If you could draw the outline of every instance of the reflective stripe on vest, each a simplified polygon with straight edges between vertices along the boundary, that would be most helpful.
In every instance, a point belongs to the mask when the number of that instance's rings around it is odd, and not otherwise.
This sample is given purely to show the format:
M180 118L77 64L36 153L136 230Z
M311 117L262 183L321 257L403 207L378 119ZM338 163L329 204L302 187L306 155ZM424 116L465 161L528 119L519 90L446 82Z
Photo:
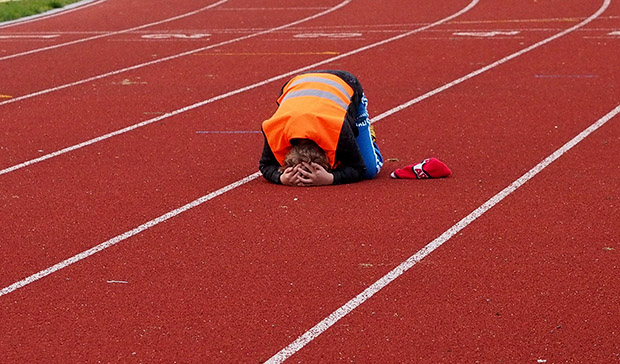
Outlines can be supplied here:
M287 86L291 88L305 82L320 83L333 87L333 89L329 91L316 90L294 91L285 96L282 101L283 101L292 97L301 96L314 96L327 98L339 104L346 110L353 94L349 94L349 91L340 83L330 79L322 77L308 76L294 80Z
M335 167L335 154L340 134L354 91L347 83L335 75L326 73L310 73L297 76L286 84L278 101L279 107L275 114L263 123L263 129L269 145L277 160L282 165L286 156L291 147L291 139L310 139L319 145L326 153L332 167Z
M336 95L330 92L321 90L311 89L305 89L303 90L293 91L288 93L282 100L282 102L295 97L309 96L313 96L326 99L333 101L342 107L346 111L348 104L346 103L340 98Z

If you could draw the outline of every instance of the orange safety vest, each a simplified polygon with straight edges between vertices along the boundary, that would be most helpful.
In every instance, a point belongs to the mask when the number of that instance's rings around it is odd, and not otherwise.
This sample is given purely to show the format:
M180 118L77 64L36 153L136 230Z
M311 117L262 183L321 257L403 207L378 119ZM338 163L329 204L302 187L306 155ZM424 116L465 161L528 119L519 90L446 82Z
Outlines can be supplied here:
M335 75L327 73L307 73L295 77L286 84L278 101L279 107L273 116L262 123L262 128L270 148L279 163L283 165L286 155L292 147L291 140L296 139L310 139L325 151L332 168L336 166L335 157L338 142L347 111L355 91L343 80Z

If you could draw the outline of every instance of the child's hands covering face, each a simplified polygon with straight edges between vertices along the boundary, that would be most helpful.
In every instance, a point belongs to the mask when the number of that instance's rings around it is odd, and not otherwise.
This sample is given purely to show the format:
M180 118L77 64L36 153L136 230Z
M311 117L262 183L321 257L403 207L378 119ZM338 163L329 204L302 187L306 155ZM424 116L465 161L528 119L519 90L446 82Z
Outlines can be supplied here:
M297 186L299 182L299 175L297 171L297 166L293 167L290 167L286 168L281 176L280 175L280 180L282 184L290 186Z
M280 177L282 184L292 186L314 186L329 185L333 184L334 176L318 164L303 162L295 166L287 168Z
M298 167L298 177L300 184L297 186L314 186L329 185L333 184L334 176L330 173L323 167L319 164L302 162Z

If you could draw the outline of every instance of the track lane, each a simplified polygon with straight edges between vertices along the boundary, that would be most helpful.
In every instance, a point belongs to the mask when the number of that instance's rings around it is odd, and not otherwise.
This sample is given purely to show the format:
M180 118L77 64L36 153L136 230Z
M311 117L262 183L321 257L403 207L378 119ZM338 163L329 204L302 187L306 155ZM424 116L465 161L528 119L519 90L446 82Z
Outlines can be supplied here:
M227 199L227 204L225 207L226 210L230 211L236 215L232 217L231 216L230 220L224 217L222 221L235 222L237 223L245 217L249 217L259 212L255 209L252 211L247 211L247 201L251 200L259 202L263 199L265 199L268 197L262 197L268 195L268 193L259 193L258 196L252 194L252 196L248 198L243 198L235 202L235 200L229 201ZM229 350L224 350L227 354L230 350L237 349L246 353L250 353L256 344L252 344L245 340L236 336L236 330L246 328L246 324L240 324L240 326L236 325L234 327L235 330L225 332L229 335L234 335L232 336L225 336L225 340L229 340L224 343L220 346ZM307 297L320 296L320 286L315 286L316 283L306 281L301 277L305 276L303 274L295 273L294 272L299 270L299 266L295 265L293 260L294 256L288 256L289 261L291 274L286 274L282 276L278 275L280 277L293 277L297 276L299 280L295 280L295 284L300 280L305 283L304 287ZM434 196L442 195L442 189L439 184L429 185L423 186L418 184L414 186L413 185L409 186L411 191L410 192L422 193L421 199L425 199L428 201L432 201L436 200ZM416 213L423 214L426 212L430 213L420 219L422 220L412 222L403 220L401 221L408 226L412 223L419 222L423 227L426 220L430 223L436 221L442 221L439 219L434 219L433 216L437 217L439 218L442 212L434 211L428 211L421 209L417 209ZM333 256L338 254L338 249L341 248L339 257L342 257L343 246L341 245L338 247L332 247L333 250L330 251L329 248L324 245L319 246L322 248L325 255L323 256L316 257L316 264L320 266L321 257L323 260L328 257ZM349 198L344 200L346 205L346 201L351 203L359 201L359 196L364 194L365 188L362 188L364 184L361 184L356 186L350 186L352 191L350 195L348 193ZM329 271L322 273L326 275L318 278L318 279L327 282L334 282L333 277L330 281L330 275L334 274L340 277L346 277L345 268L342 272L339 270L329 270L329 266L325 268ZM404 233L406 232L392 232L392 234L387 236L395 237L394 246L397 247L399 242L404 243L410 239L410 235ZM280 318L279 322L275 315L279 314L277 313L272 314L268 313L262 312L260 317L254 317L254 320L248 320L252 323L259 323L262 318L266 317L274 321L269 322L283 323ZM308 252L306 253L298 253L301 255L297 258L299 262L303 261L298 259L306 260L311 253L309 252L311 251L315 252L317 247L316 244L309 244L303 248ZM216 302L222 302L217 307L225 312L230 312L228 315L215 315L218 317L235 317L233 313L227 310L223 308L226 301L224 297L215 298L211 297L211 298L216 300ZM215 242L221 239L225 239L226 236L231 236L226 234L227 232L237 234L234 236L239 236L239 232L235 230L231 230L223 229L225 231L218 232L215 236ZM308 223L307 227L305 224L300 230L300 236L304 236L305 232L313 234L313 230L311 230L317 226ZM158 330L155 325L154 325L149 335L150 339L155 339L159 337L158 333L161 334L162 325L156 326L160 328ZM340 223L336 222L330 226L326 226L323 231L324 234L329 234L328 231L331 232L330 227L334 228L334 230L338 230L337 227L343 227ZM150 320L142 321L142 323L148 322L153 324L161 323L161 317L150 316ZM198 225L191 222L187 222L183 224L187 228L189 236L194 236L190 230L194 227ZM243 236L252 237L254 232L256 231L256 227L248 226L248 232L243 232ZM389 196L388 192L391 191L393 192L392 185L389 183L383 186L383 192ZM346 231L341 235L335 236L335 241L341 241L346 242ZM292 247L299 246L298 242L282 242L282 244L289 244L291 251L296 250ZM292 195L284 196L285 197L289 197L288 201L283 198L282 202L289 206L294 199ZM320 203L320 199L317 201L316 199L319 195L317 191L316 196L313 194L309 196L302 196L309 200L314 200ZM273 232L277 234L275 236L286 236L287 229L282 230L277 230ZM212 235L212 230L208 229L208 230L204 232L204 239L208 241L208 240ZM432 140L426 138L426 145L419 146L420 150L424 151L424 147L427 147L432 144ZM286 292L285 287L285 279L281 279L283 280L277 282L281 288L282 292ZM223 262L229 262L231 255L221 254ZM475 199L474 193L471 193L467 196L462 196L462 198L468 199L472 199L472 204ZM374 235L385 238L385 231L380 231L372 234ZM453 207L448 204L444 207L443 213L449 212L449 209ZM346 288L350 290L347 292L355 291L359 286L363 286L363 283L358 286L354 286L352 290L350 286ZM373 204L381 205L375 201L371 201L368 205L363 207L370 207L375 205ZM406 201L401 201L401 209L409 205ZM225 285L221 291L223 295L227 292L226 288L230 287L229 285ZM200 216L197 221L210 221L202 216ZM282 215L276 213L273 217L275 219L282 218ZM88 314L88 308L84 308L79 311L85 313L83 314ZM423 238L428 235L432 235L424 231L423 231L421 236ZM281 255L276 257L275 256L276 262L283 258ZM276 186L265 185L265 187L272 187L275 189L272 192L276 192L275 190ZM161 261L156 257L152 257L153 261ZM177 287L177 290L174 292L180 293L181 287ZM379 256L382 256L380 252L375 251L373 252ZM168 319L173 319L178 316L171 315ZM342 263L345 265L350 265L351 261ZM287 329L288 335L292 335L290 329ZM131 271L127 271L123 270L124 274L126 275ZM325 312L329 312L325 308L319 311ZM315 287L314 288L315 295L310 293L313 292L311 287ZM273 265L276 267L282 267L282 263L278 265ZM305 317L304 320L308 321L312 321L312 318L306 319ZM250 256L241 258L241 259L245 258L246 260L250 259ZM346 282L353 282L356 280L350 279ZM265 284L266 282L272 283L272 280L265 280ZM147 296L140 296L143 297L149 297L146 292L142 292ZM445 190L444 195L447 195L449 190ZM452 182L452 180L441 181L444 182ZM368 281L362 280L361 281L366 284L370 279ZM171 300L169 307L173 308ZM281 189L278 189L277 192L281 194ZM328 201L323 201L324 205L328 203ZM168 305L164 303L163 304L160 300L160 304L164 305ZM212 354L217 354L215 349ZM386 209L391 206L384 206ZM232 283L229 284L238 284L238 282ZM306 311L300 308L299 308L300 311ZM470 190L465 190L468 192L473 192ZM66 304L71 304L68 300ZM216 217L215 222L219 221ZM299 328L301 329L303 325L300 325ZM224 226L231 224L222 224ZM123 274L119 274L118 276L123 276ZM453 151L453 153L457 153L457 151ZM443 186L447 185L443 182ZM269 210L269 206L265 208ZM402 211L398 209L394 211ZM314 236L316 236L316 232L314 232ZM342 295L346 297L346 293ZM171 298L175 296L171 294ZM266 213L266 216L271 216ZM359 252L354 252L355 255ZM279 235L276 233L280 233L282 235ZM268 235L267 239L271 237ZM224 247L218 247L219 248L226 248ZM287 193L292 191L286 191ZM312 191L308 192L312 194ZM331 251L334 254L330 254ZM255 261L254 259L249 261ZM251 273L254 270L250 270ZM170 287L167 284L166 287ZM143 315L142 318L146 318ZM276 325L277 328L280 325ZM137 332L133 334L137 335ZM175 310L175 312L180 312ZM244 344L240 346L239 344ZM426 193L426 196L423 194ZM392 256L388 256L387 258ZM189 271L187 274L189 275ZM290 316L294 317L293 315Z
M280 80L302 70L320 66L330 60L336 60L353 55L366 49L355 44L351 45L338 45L346 47L343 51L354 49L349 52L325 59L322 53L315 56L323 58L320 62L309 65L298 57L294 57L296 64L304 67L292 66L292 71L277 74L275 77L265 80L247 67L244 59L238 59L240 69L247 73L238 72L232 75L220 62L218 66L220 79L209 80L205 91L217 96L164 114L110 133L67 148L60 151L49 153L49 149L57 149L69 143L61 141L68 136L75 142L82 141L93 134L93 130L109 130L116 125L122 126L127 125L125 113L134 112L135 117L144 118L144 115L162 114L162 109L166 109L167 104L171 109L180 98L199 101L206 95L197 93L192 89L187 87L187 83L177 80L175 75L172 79L162 79L157 69L150 69L152 80L141 74L122 81L120 77L110 84L106 83L100 86L86 87L87 96L83 99L78 98L75 105L59 105L60 110L55 113L51 108L43 115L22 110L23 103L7 105L18 118L27 118L26 122L21 123L11 119L10 114L6 114L5 133L8 137L6 152L9 163L20 160L17 153L23 152L18 148L11 148L12 142L22 146L27 142L33 147L23 150L30 155L39 157L31 161L2 170L0 174L5 174L29 164L62 154L67 150L71 150L129 130L158 121L173 115L184 112L235 94ZM259 82L218 95L214 91L220 88L231 90L228 83L232 83L235 77L241 85L247 82L248 74ZM76 108L83 108L87 101L90 106L87 111L96 115L84 115L67 112ZM366 46L370 48L380 46L385 42L412 34L416 30ZM50 125L46 120L53 120L49 130L32 129L33 122L38 119L37 125ZM124 94L117 95L119 86L134 86L123 91L132 94L130 99ZM196 59L193 64L202 73L205 67L203 59ZM186 72L178 77L195 79L196 72ZM266 62L256 66L269 67L270 58L261 59L255 62ZM86 125L74 118L84 118L90 121ZM97 115L99 108L106 111L104 115ZM208 79L214 76L210 73L203 76ZM144 94L132 95L140 89ZM95 106L94 102L102 102L102 106ZM152 97L154 89L159 97ZM141 110L135 108L136 103L141 106ZM89 92L94 93L96 97L90 97Z
M45 260L64 255L61 251L46 251L47 242L53 241L56 234L64 234L64 238L77 244L72 249L83 250L84 244L92 245L92 238L85 240L78 237L93 236L87 232L95 230L104 232L108 228L121 233L147 220L144 216L157 216L168 211L170 206L180 206L209 188L218 189L223 181L230 181L230 174L237 170L250 170L255 168L257 161L253 158L244 160L242 164L234 162L239 156L258 155L261 142L260 135L241 136L238 153L222 156L219 151L227 149L226 144L231 142L229 138L211 139L211 145L198 142L202 137L196 135L195 117L207 121L201 129L213 127L220 128L221 114L228 113L232 121L240 122L247 131L247 109L235 107L239 102L231 99L231 103L210 108L207 115L182 115L178 125L169 127L165 123L151 130L152 134L146 135L139 133L130 136L131 141L122 138L112 144L97 145L95 149L51 164L35 171L5 175L6 186L12 186L4 195L4 204L7 212L15 208L20 211L2 227L7 236L17 238L23 233L26 240L36 242ZM268 115L272 110L273 96L258 90L253 95L263 95L256 103ZM167 190L179 185L180 176L185 176L195 181L195 185L172 193ZM73 201L66 209L52 217L45 212L51 207L66 205L65 201ZM34 183L48 186L48 192L32 194ZM24 269L27 265L11 266L8 259L5 268L8 272ZM32 221L33 229L27 232L20 228L25 220ZM88 224L78 224L74 218L78 215ZM26 251L35 247L27 244L20 248ZM140 222L128 228L128 223L136 219ZM146 147L136 154L135 145ZM71 188L77 181L81 184L80 189ZM193 135L194 143L188 142L187 135ZM222 169L216 167L221 165L237 167ZM208 159L208 155L218 155L217 159ZM23 259L39 259L33 255ZM65 166L68 160L74 167ZM142 166L144 170L137 170L135 166ZM131 198L118 200L123 195ZM93 154L98 160L92 163ZM108 227L97 228L102 223ZM112 220L102 218L111 215ZM162 198L165 192L169 198ZM180 144L174 140L184 140ZM113 187L106 190L104 186ZM104 201L119 201L114 203Z

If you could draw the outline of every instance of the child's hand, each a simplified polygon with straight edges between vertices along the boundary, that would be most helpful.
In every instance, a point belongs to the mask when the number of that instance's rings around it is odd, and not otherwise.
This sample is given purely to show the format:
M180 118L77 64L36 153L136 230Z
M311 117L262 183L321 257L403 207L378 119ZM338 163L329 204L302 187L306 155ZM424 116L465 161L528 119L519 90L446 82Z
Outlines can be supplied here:
M284 171L280 177L280 180L283 185L294 186L298 186L299 184L299 175L297 171L297 167L289 167L284 170Z
M323 168L321 165L314 163L309 164L305 162L301 162L301 168L298 168L298 176L300 184L297 185L302 186L314 186L329 185L333 184L334 176Z

